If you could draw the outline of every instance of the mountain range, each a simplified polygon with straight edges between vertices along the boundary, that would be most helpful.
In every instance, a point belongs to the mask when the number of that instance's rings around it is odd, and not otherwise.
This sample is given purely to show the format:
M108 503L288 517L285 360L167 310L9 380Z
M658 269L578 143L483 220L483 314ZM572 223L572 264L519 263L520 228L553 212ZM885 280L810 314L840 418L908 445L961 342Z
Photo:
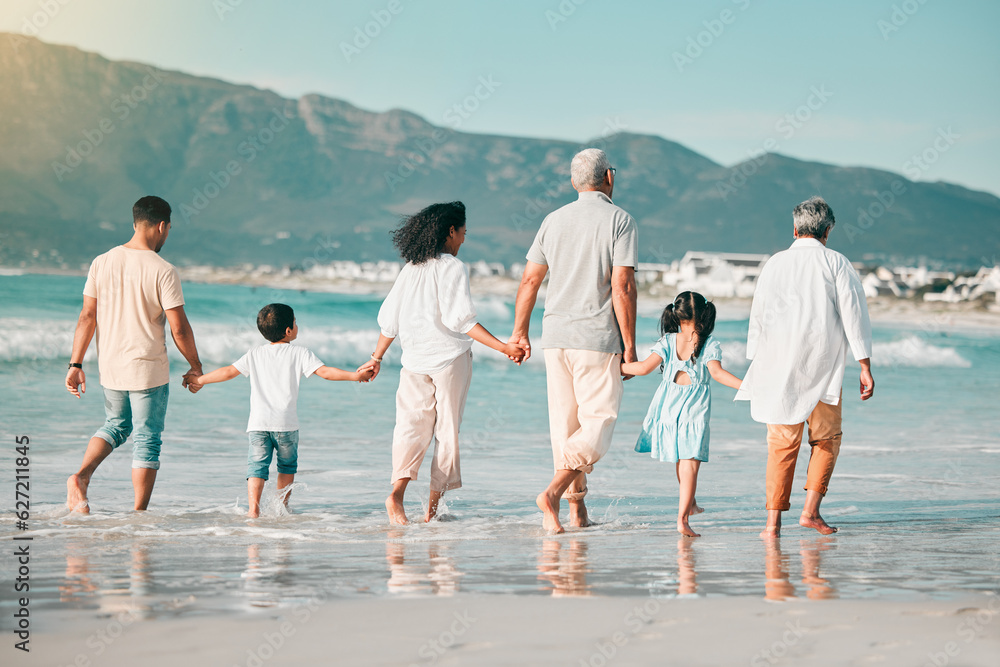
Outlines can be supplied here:
M0 35L0 265L76 269L131 234L130 206L140 195L158 194L174 206L173 228L163 256L176 264L307 266L314 262L395 258L389 235L402 216L435 201L464 200L470 229L462 259L519 262L545 214L576 198L569 183L569 160L582 146L603 146L617 169L614 200L634 216L640 228L640 261L659 262L678 258L688 250L770 253L789 245L793 205L816 193L828 199L838 218L830 245L857 261L938 262L962 267L996 262L1000 254L1000 198L945 182L922 182L880 169L834 166L765 152L728 168L665 138L618 131L611 121L604 135L584 143L461 132L463 115L453 114L437 125L403 109L374 113L340 100L313 94L290 100L268 90L164 70L140 63L111 61L99 55L14 34Z

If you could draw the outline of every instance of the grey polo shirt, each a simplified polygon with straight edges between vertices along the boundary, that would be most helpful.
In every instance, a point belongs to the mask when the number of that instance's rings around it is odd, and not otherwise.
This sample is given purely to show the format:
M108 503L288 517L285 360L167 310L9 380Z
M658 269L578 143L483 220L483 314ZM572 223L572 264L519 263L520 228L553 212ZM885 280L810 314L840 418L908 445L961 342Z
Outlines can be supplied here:
M637 227L632 217L600 191L579 192L578 200L559 208L544 219L526 256L528 261L549 266L541 347L588 350L610 353L621 353L623 349L621 334L613 309L611 284L612 268L616 266L638 266Z

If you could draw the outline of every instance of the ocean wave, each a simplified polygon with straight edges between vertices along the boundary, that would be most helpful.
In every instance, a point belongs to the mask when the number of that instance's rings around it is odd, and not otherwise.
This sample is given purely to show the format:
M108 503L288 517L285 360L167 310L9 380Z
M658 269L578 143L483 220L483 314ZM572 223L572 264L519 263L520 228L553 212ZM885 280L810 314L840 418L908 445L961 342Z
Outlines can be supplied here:
M0 361L15 362L28 362L68 358L71 351L76 322L55 320L43 321L22 318L0 318ZM378 328L353 329L313 326L301 329L296 344L309 348L325 363L351 369L367 361L379 337ZM206 366L232 364L251 348L265 343L254 323L248 322L239 325L192 322L199 356ZM483 360L509 363L504 355L475 342L473 350L478 360ZM400 351L397 344L392 346L386 356L386 365L399 365ZM168 334L168 358L183 362L183 357L174 345ZM96 360L96 344L91 343L84 361ZM539 355L528 363L540 361Z
M963 357L955 348L934 346L918 335L910 335L902 339L889 342L877 342L873 345L872 364L877 367L951 367L968 368L972 366L971 362Z

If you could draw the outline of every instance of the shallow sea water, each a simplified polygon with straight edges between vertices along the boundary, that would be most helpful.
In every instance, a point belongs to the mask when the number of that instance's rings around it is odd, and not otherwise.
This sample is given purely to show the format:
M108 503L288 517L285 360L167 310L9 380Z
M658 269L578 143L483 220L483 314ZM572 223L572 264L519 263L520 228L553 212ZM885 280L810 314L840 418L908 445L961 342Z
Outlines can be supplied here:
M382 508L388 485L398 354L395 349L378 381L364 385L305 379L300 396L300 467L288 515L272 499L261 520L246 520L245 470L249 383L241 378L190 395L179 386L185 366L171 345L172 384L160 473L149 512L136 514L131 509L130 451L115 451L91 482L91 516L70 515L64 508L65 478L78 467L87 439L104 420L93 350L85 365L91 385L83 401L74 399L61 387L84 279L46 276L0 276L0 415L4 450L0 456L0 486L13 507L15 435L31 437L31 517L28 531L19 531L9 510L0 517L0 538L32 537L32 604L42 625L66 616L103 615L133 608L146 616L254 613L322 597L453 595L465 592L532 595L762 596L774 599L827 598L951 599L975 591L1000 591L1000 332L957 332L933 326L907 328L876 326L876 397L863 405L855 396L856 368L849 366L843 447L823 514L842 531L826 538L796 526L807 453L803 451L783 538L769 545L756 537L763 523L764 427L751 421L746 403L732 403L733 390L714 384L711 461L702 467L697 498L707 512L691 520L701 539L680 539L674 529L676 490L673 467L631 451L659 375L629 381L611 452L591 476L588 504L598 527L545 536L533 498L551 478L543 366L539 357L518 368L479 346L462 433L463 488L448 494L440 522L391 528ZM279 300L296 308L301 339L328 364L352 368L365 360L375 341L379 297L187 284L187 307L206 369L229 364L261 340L253 327L255 312L266 303ZM715 333L724 342L726 368L743 375L746 320L720 322ZM484 324L502 338L512 326L512 302L487 296L477 301ZM427 494L425 469L406 498L409 517L418 518ZM650 344L657 338L655 317L641 317L638 340ZM2 579L13 579L15 564L8 557L0 561ZM264 496L273 496L273 475Z

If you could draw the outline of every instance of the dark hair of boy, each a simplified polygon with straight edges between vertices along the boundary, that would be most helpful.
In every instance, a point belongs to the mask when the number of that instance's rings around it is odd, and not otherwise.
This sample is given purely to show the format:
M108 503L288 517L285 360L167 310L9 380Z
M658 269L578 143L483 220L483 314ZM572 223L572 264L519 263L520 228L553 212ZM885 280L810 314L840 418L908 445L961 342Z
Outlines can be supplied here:
M171 206L163 199L156 196L144 196L135 202L132 210L134 223L149 226L155 226L162 222L170 222L171 214Z
M258 330L267 340L273 343L280 341L285 337L287 330L294 327L295 322L294 311L289 305L274 303L264 306L258 313L257 322Z

